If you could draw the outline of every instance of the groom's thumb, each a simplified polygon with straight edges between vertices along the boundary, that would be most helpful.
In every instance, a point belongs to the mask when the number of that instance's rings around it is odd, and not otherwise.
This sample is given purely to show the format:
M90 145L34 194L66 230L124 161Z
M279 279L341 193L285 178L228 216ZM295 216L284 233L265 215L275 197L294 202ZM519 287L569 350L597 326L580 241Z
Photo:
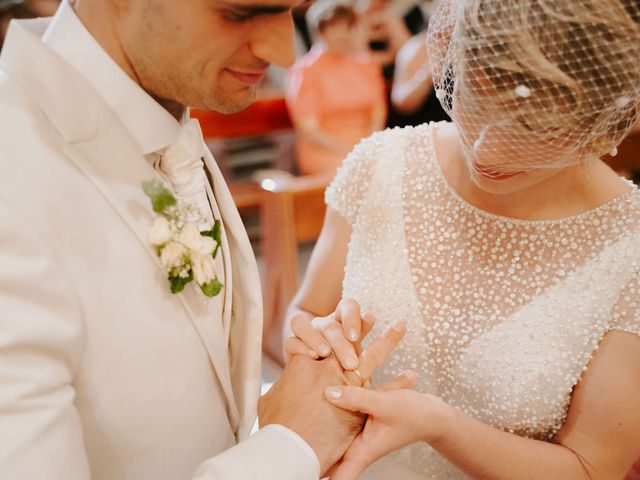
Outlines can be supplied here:
M325 388L325 395L328 401L337 406L344 409L374 415L381 408L384 398L382 392L370 390L358 387L339 386Z

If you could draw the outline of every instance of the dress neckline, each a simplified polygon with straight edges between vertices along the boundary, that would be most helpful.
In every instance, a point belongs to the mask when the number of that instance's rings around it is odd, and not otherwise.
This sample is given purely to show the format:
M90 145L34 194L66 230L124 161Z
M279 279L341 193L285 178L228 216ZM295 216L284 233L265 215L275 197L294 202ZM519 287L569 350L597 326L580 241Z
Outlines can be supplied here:
M528 220L496 214L482 209L472 204L463 198L449 183L442 169L440 162L437 157L434 142L434 132L437 126L451 122L443 121L439 122L433 122L422 126L427 133L418 132L418 137L423 140L437 173L437 179L447 193L460 207L469 212L492 220L508 224L514 224L528 226L535 226L558 225L564 224L585 219L594 215L600 215L605 212L618 207L623 204L631 202L636 196L638 188L634 183L629 180L623 178L624 183L630 187L628 191L592 209L573 215L556 219L548 219Z

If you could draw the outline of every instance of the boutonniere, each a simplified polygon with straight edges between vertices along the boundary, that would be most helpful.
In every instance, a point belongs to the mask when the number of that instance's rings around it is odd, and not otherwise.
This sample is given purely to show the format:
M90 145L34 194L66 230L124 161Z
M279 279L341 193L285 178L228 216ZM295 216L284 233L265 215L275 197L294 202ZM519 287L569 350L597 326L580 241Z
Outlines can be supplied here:
M151 199L152 208L158 215L150 229L148 237L150 244L155 247L157 254L166 270L171 291L175 294L180 292L194 279L206 297L214 297L220 293L223 287L216 274L214 261L221 247L221 222L217 219L210 230L200 231L197 226L201 220L201 214L190 205L181 203L159 181L150 181L142 183L143 192Z

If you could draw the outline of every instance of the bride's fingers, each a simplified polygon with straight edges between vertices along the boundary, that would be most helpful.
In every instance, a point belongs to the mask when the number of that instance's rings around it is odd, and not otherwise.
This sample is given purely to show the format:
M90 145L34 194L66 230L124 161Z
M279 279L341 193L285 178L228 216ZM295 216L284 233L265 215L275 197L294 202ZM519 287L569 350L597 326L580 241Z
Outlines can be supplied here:
M408 370L403 372L393 379L379 386L376 390L382 391L386 391L404 389L413 389L415 386L417 381L417 377L416 373L410 370Z
M346 298L341 300L335 312L335 320L342 325L345 337L351 342L356 342L361 339L362 329L362 319L359 304L354 300L350 298Z
M322 332L333 350L342 366L346 370L351 370L359 366L359 361L355 346L346 339L339 323L332 321L322 328Z
M325 388L325 396L329 402L338 407L347 410L372 415L376 417L380 411L386 411L386 393L381 391L371 390L359 387L343 386L334 386Z
M374 316L370 313L364 313L362 319L362 328L361 339L364 339L371 331L375 325L376 320Z
M361 340L367 337L367 336L372 330L375 325L376 319L372 314L368 313L364 313L362 319L362 325ZM354 343L354 347L357 355L360 356L362 350L361 345L361 341Z
M299 354L307 355L316 360L319 356L316 352L308 347L303 341L295 337L291 337L286 341L285 348L286 363L288 363L293 356Z
M329 356L331 353L331 348L327 341L324 337L322 333L318 331L308 319L303 315L297 315L292 318L291 325L292 333L306 344L308 349L311 349L320 356L325 357Z
M368 466L367 462L357 456L352 456L352 458L345 458L335 469L330 476L330 480L356 480ZM349 449L351 450L359 448L356 442L359 442L358 437Z
M372 341L368 348L361 353L358 369L364 378L369 379L401 341L406 332L406 323L397 321L385 330L382 335Z
M360 475L365 469L366 467L363 468L353 462L343 461L335 470L330 477L330 480L357 480Z
M361 352L361 340L367 336L373 328L375 324L375 317L371 314L365 313L362 318L358 318L357 321L361 327L358 341L352 342L347 336L348 327L341 323L345 317L340 317L337 310L335 315L314 320L314 326L323 331L344 368L349 369L357 367L358 362L358 358ZM331 325L338 325L341 330L329 330L329 335L327 335L327 328ZM351 360L347 360L348 354L353 354ZM358 310L357 315L361 315ZM347 364L354 365L349 367Z

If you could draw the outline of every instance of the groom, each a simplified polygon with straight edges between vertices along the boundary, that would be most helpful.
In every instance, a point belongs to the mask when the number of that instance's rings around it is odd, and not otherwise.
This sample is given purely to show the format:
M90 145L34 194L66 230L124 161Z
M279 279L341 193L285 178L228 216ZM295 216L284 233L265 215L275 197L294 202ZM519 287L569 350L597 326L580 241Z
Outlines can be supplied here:
M323 399L323 387L346 381L334 358L318 361L298 356L289 364L279 385L263 402L262 430L248 439L254 421L260 386L261 309L258 275L248 239L222 176L204 143L197 123L188 120L184 104L224 112L240 111L254 99L255 89L271 63L286 66L293 62L291 8L296 0L78 0L71 4L64 0L54 19L12 23L0 59L0 475L2 479L104 480L241 480L245 479L314 480L338 460L361 427L362 418L334 408ZM399 336L386 338L374 357L379 362ZM179 216L172 226L161 214ZM190 208L175 211L174 200Z

